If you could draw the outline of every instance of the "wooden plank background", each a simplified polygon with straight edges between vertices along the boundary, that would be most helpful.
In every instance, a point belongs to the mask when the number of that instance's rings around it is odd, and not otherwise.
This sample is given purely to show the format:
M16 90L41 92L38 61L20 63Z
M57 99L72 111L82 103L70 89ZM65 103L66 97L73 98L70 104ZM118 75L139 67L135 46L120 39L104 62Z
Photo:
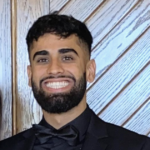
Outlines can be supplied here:
M95 59L97 67L95 83L89 84L88 82L87 91L87 101L89 105L99 117L106 121L119 125L144 135L150 136L150 53L150 0L69 0L13 0L16 9L12 8L9 0L1 0L0 5L0 31L0 88L2 96L2 113L2 117L0 133L1 139L11 136L12 130L11 131L12 124L14 125L13 132L17 133L29 127L34 123L38 123L42 115L41 111L33 97L31 89L28 86L28 82L26 68L29 63L25 39L27 31L33 22L40 16L48 13L51 11L58 11L62 14L69 14L86 23L93 36L94 40L92 47L92 58ZM15 25L11 25L17 28L14 34L17 40L11 44L16 46L16 57L14 58L16 63L16 70L12 72L11 63L11 55L13 48L11 52L10 23L11 19L16 19ZM16 99L12 99L12 91L11 84L16 90ZM11 18L10 17L10 12L16 12L16 16ZM11 80L15 74L16 81L11 83ZM13 108L13 116L12 120L12 104L16 104ZM3 53L2 49L6 51ZM4 82L6 79L8 83Z
M27 65L29 64L26 43L25 39L26 37L27 31L34 21L40 16L49 13L50 8L50 4L49 0L17 0L17 27L17 40L18 38L17 42L17 72L18 76L17 77L17 81L18 97L16 102L17 104L17 125L16 132L19 132L25 129L30 127L34 122L38 122L40 119L41 115L39 107L35 100L34 100L31 89L28 85L27 74Z
M2 0L4 1L0 1L0 93L1 97L0 113L0 139L2 139L8 137L12 135L12 122L11 118L12 114L12 87L11 80L12 82L11 72L12 74L11 63L12 59L11 58L11 28L10 23L11 25L10 16L10 0Z

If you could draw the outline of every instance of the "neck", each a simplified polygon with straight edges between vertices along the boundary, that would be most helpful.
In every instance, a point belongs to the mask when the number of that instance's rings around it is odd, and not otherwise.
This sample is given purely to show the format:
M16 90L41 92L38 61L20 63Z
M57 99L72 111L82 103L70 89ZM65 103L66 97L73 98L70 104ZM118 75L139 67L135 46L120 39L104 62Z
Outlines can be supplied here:
M85 96L83 100L82 98L82 101L78 104L79 105L66 112L58 114L50 113L47 112L43 110L43 114L46 121L48 123L56 129L58 129L70 122L76 118L86 109L87 105L86 106L86 101Z

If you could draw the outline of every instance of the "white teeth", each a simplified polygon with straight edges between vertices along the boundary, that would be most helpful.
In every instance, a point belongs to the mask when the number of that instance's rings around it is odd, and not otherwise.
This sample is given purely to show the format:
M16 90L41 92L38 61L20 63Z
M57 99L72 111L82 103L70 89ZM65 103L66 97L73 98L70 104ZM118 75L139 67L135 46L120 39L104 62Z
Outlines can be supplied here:
M47 84L46 85L47 87L56 89L65 87L70 83L66 82L62 81L64 82L50 82Z

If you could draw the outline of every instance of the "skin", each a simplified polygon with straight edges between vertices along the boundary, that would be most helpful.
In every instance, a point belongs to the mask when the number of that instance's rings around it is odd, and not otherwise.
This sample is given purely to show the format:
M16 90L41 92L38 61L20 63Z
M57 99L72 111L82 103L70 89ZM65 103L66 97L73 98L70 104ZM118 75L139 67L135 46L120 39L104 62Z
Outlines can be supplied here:
M29 86L31 86L31 76L39 89L40 87L40 80L50 76L51 75L56 77L60 75L71 76L75 77L75 78L77 82L86 71L86 81L89 82L93 82L93 81L95 77L95 71L96 67L95 62L94 60L89 60L89 56L88 52L87 47L84 43L80 41L76 35L72 35L66 38L65 39L55 35L47 33L40 37L39 37L38 41L34 41L31 47L30 54L30 64L27 68L29 81ZM64 113L57 114L55 113L49 113L43 110L43 114L46 121L55 128L58 129L73 120L81 114L86 108L87 107L86 102L86 91L84 95L84 96L79 105ZM48 94L54 93L69 92L70 90L74 85L74 80L67 78L68 77L63 78L59 77L61 78L47 79L41 84L41 85L44 91ZM64 82L68 84L66 87L56 89L47 87L47 84L54 82Z

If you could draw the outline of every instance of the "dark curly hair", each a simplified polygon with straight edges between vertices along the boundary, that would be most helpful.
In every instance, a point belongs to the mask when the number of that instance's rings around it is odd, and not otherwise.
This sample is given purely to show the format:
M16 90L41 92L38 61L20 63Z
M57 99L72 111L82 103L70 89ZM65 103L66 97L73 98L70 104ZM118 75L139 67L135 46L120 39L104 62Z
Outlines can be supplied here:
M77 36L81 41L85 43L88 48L89 52L90 55L91 53L91 47L93 40L92 36L90 32L84 23L76 19L71 16L64 15L60 14L57 13L59 12L54 12L47 15L41 17L36 20L33 24L29 30L27 34L26 40L28 49L28 52L30 52L30 48L34 40L38 41L38 38L46 33L51 33L59 36L63 38L66 38L73 34L77 35Z

